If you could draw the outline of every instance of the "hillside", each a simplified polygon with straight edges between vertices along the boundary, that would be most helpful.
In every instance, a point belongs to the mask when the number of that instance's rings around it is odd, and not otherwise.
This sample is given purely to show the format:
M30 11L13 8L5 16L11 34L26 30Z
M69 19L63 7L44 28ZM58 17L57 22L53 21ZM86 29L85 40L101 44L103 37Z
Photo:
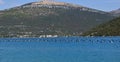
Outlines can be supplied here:
M119 9L111 11L110 12L112 15L117 16L119 17L120 15L120 7Z
M9 9L3 10L5 11L0 11L0 37L39 37L41 35L54 35L63 36L67 36L76 35L74 36L80 35L84 32L85 32L98 25L102 23L103 23L107 22L113 18L109 13L98 10L85 7L79 5L69 4L71 3L55 2L48 2L46 3L42 1L40 2L36 2L28 3L24 5L16 7Z
M85 35L96 36L120 36L120 17L118 17L118 18L110 21L110 22L102 24L88 32L87 32L83 35L87 36Z

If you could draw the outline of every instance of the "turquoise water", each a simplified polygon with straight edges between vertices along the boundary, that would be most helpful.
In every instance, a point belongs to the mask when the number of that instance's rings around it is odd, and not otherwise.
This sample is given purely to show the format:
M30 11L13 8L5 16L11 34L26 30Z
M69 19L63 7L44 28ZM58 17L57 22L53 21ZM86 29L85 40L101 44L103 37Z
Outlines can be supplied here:
M14 39L6 38L1 38L0 41L0 62L120 62L120 37L67 37L69 38L64 37L61 37L57 38L12 38Z

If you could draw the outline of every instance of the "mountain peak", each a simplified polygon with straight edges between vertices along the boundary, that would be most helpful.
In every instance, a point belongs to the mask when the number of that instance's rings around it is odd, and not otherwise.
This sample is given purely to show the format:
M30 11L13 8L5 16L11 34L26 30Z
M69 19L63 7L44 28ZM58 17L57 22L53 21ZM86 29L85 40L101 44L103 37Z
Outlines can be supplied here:
M59 2L49 1L40 1L38 2L32 2L25 4L21 6L16 7L0 12L0 37L41 37L42 35L46 35L69 36L75 36L80 35L85 32L98 25L102 23L104 23L113 18L113 16L110 16L112 15L105 12L98 10L90 8L78 6L78 7L75 6L70 3Z
M61 2L49 1L48 1L44 0L46 1L35 2L31 4L36 5L42 4L45 5L65 5L67 3Z
M40 5L49 6L63 6L76 7L84 7L76 4L75 4L63 2L60 2L52 0L41 0L43 1L34 2L23 5L24 6L33 6L31 7L38 6L42 6Z
M55 1L56 0L40 0L42 1L31 3L33 4L37 4L37 5L41 4L46 5L75 5L75 4L68 3ZM76 6L77 6L78 5L76 5Z

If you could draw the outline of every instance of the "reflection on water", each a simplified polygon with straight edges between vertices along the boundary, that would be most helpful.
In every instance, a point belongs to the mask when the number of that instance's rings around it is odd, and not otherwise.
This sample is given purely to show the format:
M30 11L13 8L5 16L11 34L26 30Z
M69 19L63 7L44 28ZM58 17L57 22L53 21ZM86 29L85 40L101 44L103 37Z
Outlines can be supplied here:
M64 37L60 37L58 38L22 38L4 39L0 39L0 62L120 62L120 37L90 37L67 37L69 38Z

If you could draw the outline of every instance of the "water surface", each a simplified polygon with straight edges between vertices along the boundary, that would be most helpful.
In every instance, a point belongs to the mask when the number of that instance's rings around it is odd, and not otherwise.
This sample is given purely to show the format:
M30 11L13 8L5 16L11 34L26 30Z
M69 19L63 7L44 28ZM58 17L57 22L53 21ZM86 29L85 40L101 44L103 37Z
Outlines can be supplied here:
M0 41L0 62L120 62L120 37L67 37L69 38L64 37L61 37L57 38L11 38L1 38Z

